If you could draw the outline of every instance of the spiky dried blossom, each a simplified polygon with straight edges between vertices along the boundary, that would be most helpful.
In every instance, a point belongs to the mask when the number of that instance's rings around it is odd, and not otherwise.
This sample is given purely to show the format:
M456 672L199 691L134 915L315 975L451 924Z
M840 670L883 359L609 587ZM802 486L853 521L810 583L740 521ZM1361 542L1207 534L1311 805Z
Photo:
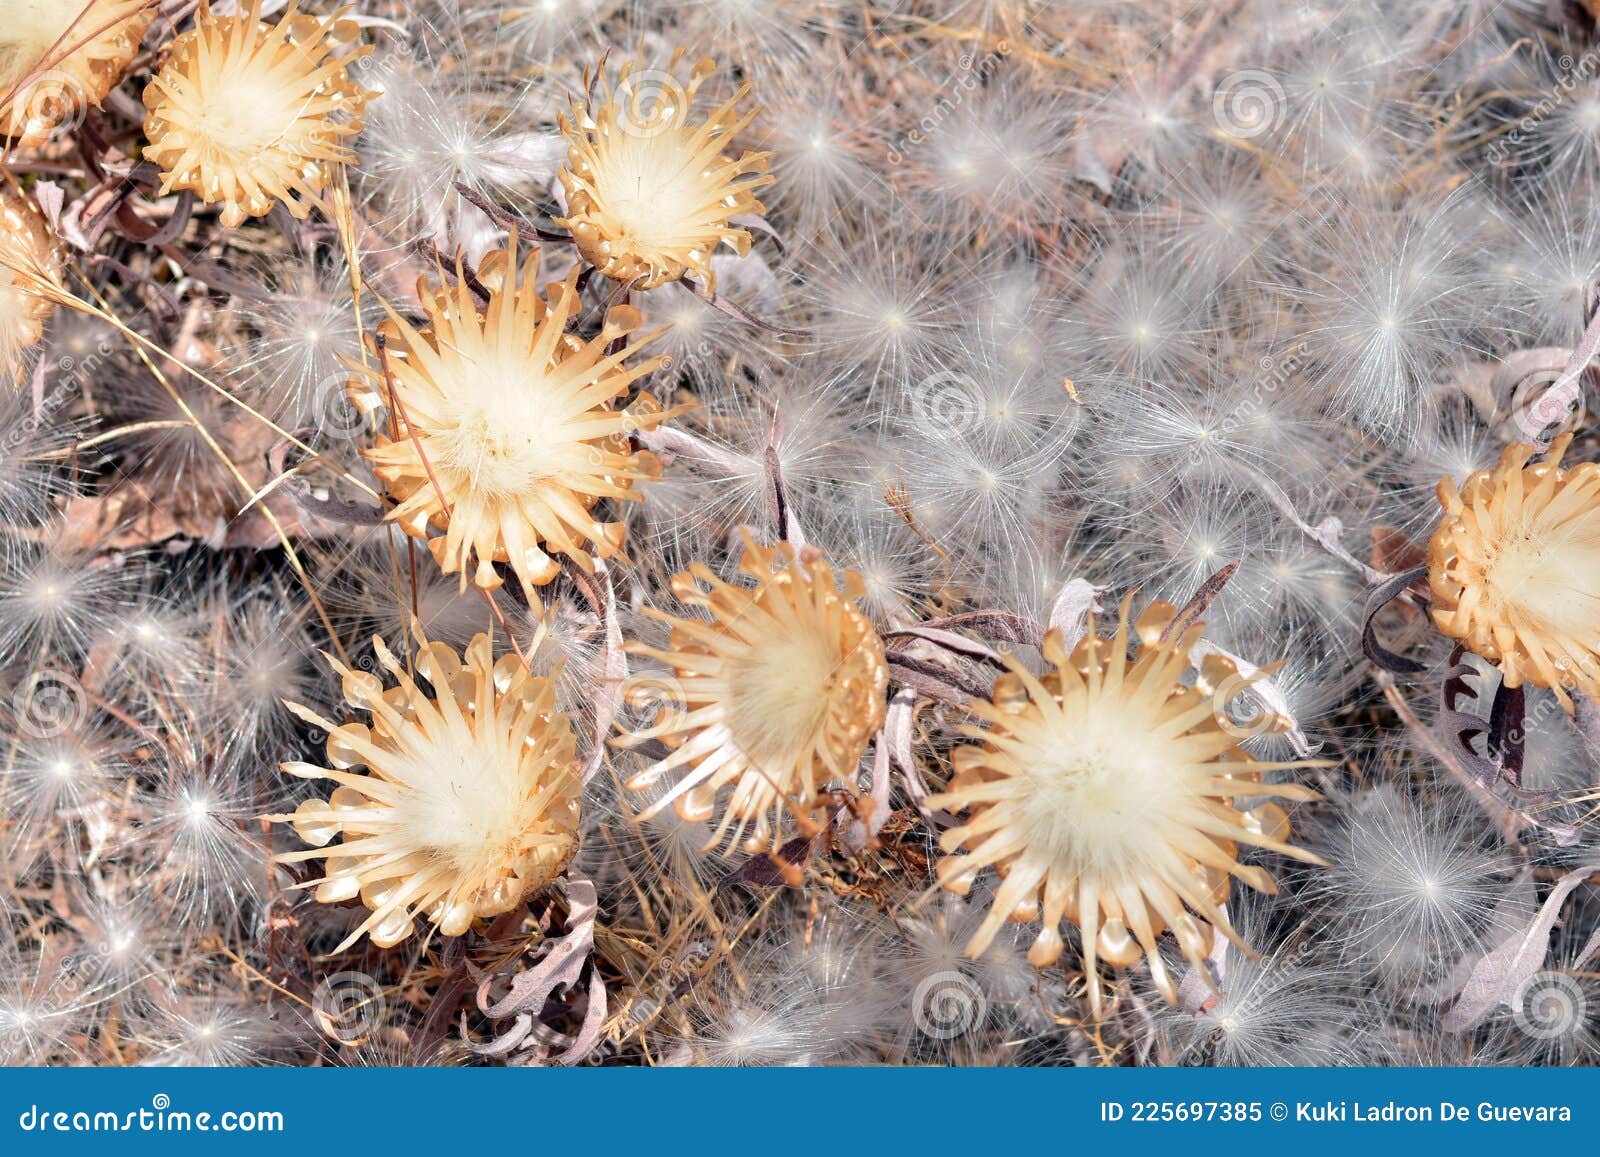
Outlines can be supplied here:
M1525 682L1552 689L1565 708L1573 710L1569 689L1600 697L1600 464L1586 462L1564 468L1560 465L1573 437L1565 433L1551 444L1544 461L1529 465L1538 448L1522 442L1507 447L1495 468L1472 473L1459 490L1448 476L1439 482L1437 492L1443 515L1430 541L1427 558L1434 619L1440 630L1500 667L1506 686L1517 687Z
M1169 604L1153 603L1137 618L1138 656L1129 662L1129 598L1110 639L1089 632L1070 654L1053 630L1043 644L1048 671L1037 676L1012 657L989 702L974 702L972 710L986 726L960 729L981 744L959 748L952 755L956 773L945 790L926 802L965 817L941 836L940 884L965 896L981 870L993 866L1003 878L984 921L966 947L968 956L982 955L1006 920L1043 923L1027 956L1037 968L1051 965L1063 954L1062 920L1079 926L1092 1009L1101 1010L1097 961L1125 968L1145 956L1158 989L1175 1002L1176 988L1157 948L1159 935L1170 928L1185 958L1203 971L1214 928L1243 946L1224 909L1232 878L1267 893L1276 887L1266 868L1240 863L1240 846L1259 847L1315 863L1318 857L1287 844L1290 823L1281 808L1267 801L1245 811L1242 802L1261 797L1310 800L1317 794L1303 785L1263 783L1264 773L1298 765L1256 760L1239 747L1243 730L1224 715L1225 703L1245 686L1233 662L1208 654L1193 684L1185 684L1201 623L1164 638L1177 613ZM1281 726L1281 720L1261 716L1251 730Z
M571 118L560 116L561 130L570 143L567 165L559 173L567 198L567 216L560 222L570 229L580 253L603 275L644 290L687 277L714 291L713 253L724 243L743 257L750 250L751 232L732 223L736 217L762 214L764 207L754 193L771 182L765 153L741 152L737 159L727 156L733 137L748 125L758 110L739 113L738 106L750 90L747 84L696 124L691 116L695 98L716 67L708 58L697 62L686 85L674 76L678 54L667 71L640 70L636 61L622 64L614 87L603 74L586 83L586 100L572 102Z
M298 13L298 0L271 27L260 19L261 0L253 0L244 14L220 17L204 6L195 27L172 42L166 64L144 92L146 158L161 169L162 194L187 189L208 205L221 204L221 223L230 229L281 204L300 219L329 181L331 167L354 159L346 142L361 131L363 106L372 95L352 80L347 66L368 48L340 55L336 50L356 37L354 26L337 18L326 20Z
M867 592L858 574L837 576L818 550L784 543L770 550L747 539L740 569L755 582L753 588L724 582L701 563L673 577L672 588L679 601L709 613L710 620L681 618L650 608L646 613L671 627L666 649L631 643L628 650L669 664L675 676L664 694L657 680L646 676L629 689L632 698L666 700L660 720L617 740L623 746L658 738L676 750L627 782L629 790L646 791L671 772L688 769L641 814L646 819L671 803L686 822L706 821L716 812L718 792L731 788L707 847L726 840L752 851L778 846L786 808L808 821L831 784L852 791L856 764L884 720L887 668L884 643L856 603Z
M581 801L575 735L569 718L557 710L552 681L530 675L516 654L494 659L490 638L480 633L459 656L451 647L422 639L419 630L415 671L432 689L425 692L378 637L372 641L379 662L396 683L390 688L381 677L332 661L348 705L370 714L370 723L334 723L301 705L288 705L299 717L326 731L329 768L299 762L281 765L291 775L338 784L327 799L307 799L292 813L267 818L290 824L311 849L279 855L280 863L325 860L327 874L314 882L316 900L334 904L359 897L371 913L345 940L340 950L367 934L375 945L390 947L411 935L420 914L446 936L462 935L476 918L502 915L563 871L577 849Z
M39 342L55 306L55 296L50 287L59 286L62 275L61 257L49 225L28 197L4 184L0 184L0 378L15 377L20 353Z
M636 483L658 476L661 463L649 452L631 449L630 433L655 427L667 414L652 396L643 393L623 410L614 405L662 361L636 358L640 345L612 349L642 324L638 311L625 305L611 309L597 335L586 341L565 329L581 308L575 270L540 296L537 287L539 251L530 252L519 272L511 250L491 254L478 269L478 282L490 290L486 308L480 312L464 275L450 288L419 291L428 323L419 329L394 313L380 326L384 355L350 383L351 401L365 413L389 405L392 428L365 453L399 505L388 516L409 534L426 539L442 569L489 590L502 584L493 562L508 562L528 594L557 577L559 554L592 571L595 559L618 556L625 536L622 522L601 522L591 513L600 500L631 501L640 498ZM428 539L430 525L445 532Z
M153 0L12 0L6 7L4 27L0 27L0 134L12 137L19 148L43 145L54 131L92 106L97 108L122 79L156 13Z

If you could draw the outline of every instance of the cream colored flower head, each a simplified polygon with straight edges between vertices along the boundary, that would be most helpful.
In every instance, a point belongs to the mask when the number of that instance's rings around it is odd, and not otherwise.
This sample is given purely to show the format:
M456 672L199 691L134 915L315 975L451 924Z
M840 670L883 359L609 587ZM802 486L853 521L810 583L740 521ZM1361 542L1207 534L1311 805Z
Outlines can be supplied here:
M632 449L631 435L669 416L650 395L639 395L626 409L616 406L662 359L638 359L639 343L612 349L641 325L640 313L628 306L611 309L599 333L588 341L566 331L580 308L575 272L541 296L537 288L538 252L529 255L519 271L510 252L500 251L481 263L477 280L490 291L488 303L481 311L464 276L453 287L421 292L428 323L420 329L394 314L380 329L385 349L350 386L351 400L365 413L387 405L392 427L366 455L398 504L389 518L427 543L442 568L489 590L501 584L493 562L507 562L529 595L558 575L561 555L592 571L595 558L619 556L625 535L621 521L599 522L593 510L603 499L616 503L639 500L638 483L659 476L661 465L652 453Z
M1170 930L1184 958L1203 971L1215 930L1242 944L1224 910L1231 879L1270 893L1276 886L1265 868L1240 863L1240 846L1263 848L1314 863L1318 858L1287 843L1289 823L1283 810L1261 799L1313 800L1317 793L1300 785L1263 783L1263 773L1297 765L1257 761L1239 747L1243 732L1223 710L1246 684L1231 661L1211 654L1192 683L1190 653L1201 636L1199 624L1163 640L1175 617L1173 607L1156 602L1138 619L1139 654L1131 659L1127 602L1113 637L1099 638L1093 628L1069 655L1056 631L1044 641L1045 674L1037 676L1014 660L995 686L992 702L973 705L984 726L963 729L977 744L953 752L955 774L945 791L926 800L961 820L942 835L938 879L950 891L966 896L980 871L993 867L1001 875L988 915L967 946L968 956L981 956L1006 920L1040 924L1028 957L1037 968L1051 965L1063 954L1062 922L1078 926L1091 1005L1098 1016L1103 1003L1096 969L1101 961L1121 968L1145 958L1156 986L1170 1002L1177 988L1158 951L1158 938ZM1251 731L1287 724L1265 716L1252 722Z
M1570 688L1600 699L1600 463L1560 466L1572 438L1569 433L1554 440L1543 462L1528 465L1536 450L1526 443L1509 446L1494 469L1472 473L1460 489L1447 477L1437 485L1443 516L1431 539L1427 559L1434 618L1441 631L1501 668L1506 686L1517 687L1526 682L1552 689L1570 713Z
M328 182L331 167L354 159L347 142L362 130L361 114L371 94L350 79L348 66L369 48L338 56L334 49L356 38L356 27L335 17L327 20L300 14L295 0L273 26L261 22L261 0L250 0L249 10L238 16L218 16L204 6L193 29L174 40L166 63L145 91L147 159L161 169L162 192L191 191L206 205L221 205L221 223L230 229L281 204L301 219Z
M620 68L615 86L602 74L588 83L587 100L574 102L571 118L561 117L561 129L570 142L567 166L560 172L569 210L561 223L570 229L582 256L607 277L644 290L687 277L715 290L712 255L723 244L742 256L750 250L751 234L733 219L765 211L755 192L771 182L765 153L728 154L733 138L757 113L736 111L749 90L744 85L728 101L697 117L693 107L700 89L716 69L709 59L695 65L686 84L676 76L679 54L666 71L648 70L631 61Z
M0 14L0 135L10 136L19 148L41 146L62 125L70 127L91 107L98 107L122 78L154 17L157 0L7 0Z
M368 720L334 723L299 705L288 705L299 717L327 732L328 768L297 762L282 765L289 774L336 784L329 798L307 800L292 814L267 817L291 825L311 849L280 855L279 863L324 860L324 876L311 882L318 902L337 903L359 898L371 913L338 949L342 951L366 934L379 947L390 947L412 935L419 915L448 937L464 934L475 919L501 915L562 873L577 849L581 799L574 730L568 717L557 710L551 680L532 676L515 654L494 659L488 635L477 635L461 657L444 643L418 643L415 673L429 685L426 691L378 638L373 650L393 686L380 677L330 661L343 680L344 699Z
M647 818L669 804L688 822L710 819L720 808L722 815L708 846L724 842L754 851L778 847L788 814L808 822L830 788L853 792L857 763L885 718L887 669L884 643L856 603L866 592L860 577L847 571L840 581L817 550L782 544L774 550L761 547L747 538L741 568L754 585L730 585L699 563L672 579L677 599L706 613L704 618L683 618L652 610L648 613L671 627L666 650L631 643L628 651L658 659L672 670L664 695L660 678L644 676L628 691L635 700L647 696L663 708L659 720L613 742L622 747L657 738L676 750L628 782L629 790L648 791L666 775L677 779L640 818Z

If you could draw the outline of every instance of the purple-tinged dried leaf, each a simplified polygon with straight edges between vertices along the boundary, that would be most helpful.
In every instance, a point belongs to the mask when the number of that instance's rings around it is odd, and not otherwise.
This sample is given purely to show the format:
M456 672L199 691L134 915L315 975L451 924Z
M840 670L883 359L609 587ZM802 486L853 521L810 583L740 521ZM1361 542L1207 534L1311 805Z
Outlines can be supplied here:
M637 437L645 447L658 455L669 455L704 462L726 472L737 475L751 473L756 465L750 458L705 440L699 436L678 427L665 425L653 429L637 431Z
M1073 578L1063 585L1052 604L1046 629L1061 631L1064 649L1069 653L1081 642L1087 630L1087 615L1103 611L1097 599L1101 589L1083 578Z
M1425 565L1388 578L1370 591L1363 613L1361 632L1363 650L1369 660L1382 669L1392 674L1417 674L1427 670L1427 665L1389 650L1377 640L1374 621L1378 613L1407 590L1412 583L1427 574Z
M285 485L283 489L290 499L305 513L327 522L357 526L379 526L385 521L383 509L373 505L337 499L330 496L319 496L310 484L301 482Z
M1240 564L1236 562L1226 565L1206 579L1192 597L1177 613L1162 631L1160 637L1163 642L1174 637L1179 637L1193 625L1202 619L1211 605L1237 571Z
M1600 311L1592 314L1582 335L1560 375L1517 419L1521 442L1541 447L1548 445L1556 429L1582 401L1582 385L1584 373L1600 354ZM1590 296L1592 302L1593 289L1591 285Z
M741 884L757 887L779 887L788 885L793 870L809 863L821 848L826 833L825 829L815 835L794 837L779 848L776 854L770 852L754 855L718 881L717 890L722 891Z
M595 694L595 736L593 749L585 761L582 778L585 785L590 782L603 762L606 749L606 743L620 706L629 671L622 633L616 612L615 593L610 574L603 561L596 561L597 572L604 580L600 587L604 636L601 655L602 672L600 685Z
M1202 668L1205 658L1213 654L1227 659L1234 664L1240 676L1249 682L1240 693L1251 699L1268 714L1287 721L1288 726L1283 733L1298 757L1306 758L1321 750L1322 744L1312 742L1300 725L1285 694L1271 676L1261 674L1261 668L1248 660L1202 637L1190 650L1189 658L1197 670Z
M478 981L476 1003L481 1012L495 1022L509 1020L511 1025L490 1043L470 1045L478 1055L506 1058L523 1051L533 1055L520 1063L572 1064L584 1058L599 1042L599 1028L605 1018L606 995L603 983L591 966L584 1022L576 1035L560 1033L543 1022L546 1011L559 990L575 990L593 954L595 920L598 908L596 888L592 881L569 868L567 884L569 907L567 934L548 938L539 947L541 955L531 968L512 977L508 991L497 1000L491 997L498 974L473 972Z
M976 611L926 621L921 625L925 628L940 629L971 629L992 640L1036 647L1042 644L1046 630L1032 620L1006 612Z
M1451 1032L1463 1032L1477 1025L1499 1006L1512 1007L1519 990L1543 967L1549 945L1549 937L1568 895L1581 884L1600 871L1600 864L1591 864L1572 871L1557 881L1530 924L1514 932L1478 961L1469 974L1456 1003L1443 1018L1443 1025Z
M772 505L774 523L780 538L792 544L797 549L806 546L806 538L789 502L778 453L774 445L769 444L764 451L764 464L767 478L769 499Z
M896 638L917 638L931 643L951 653L990 664L1001 670L1006 670L1005 662L994 649L983 643L944 629L923 625L888 631L883 634L885 641Z
M910 687L937 700L963 706L970 700L988 698L989 689L958 671L899 652L890 652L888 656L889 673L891 681Z

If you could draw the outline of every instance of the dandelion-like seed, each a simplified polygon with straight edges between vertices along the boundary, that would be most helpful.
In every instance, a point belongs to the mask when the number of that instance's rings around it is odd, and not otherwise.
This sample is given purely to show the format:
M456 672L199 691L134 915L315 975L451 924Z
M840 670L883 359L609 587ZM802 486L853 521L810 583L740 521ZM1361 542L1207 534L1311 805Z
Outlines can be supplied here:
M561 129L570 143L568 163L559 174L568 199L567 225L581 254L605 276L643 290L688 277L715 289L711 257L721 243L743 256L750 250L751 232L731 223L741 215L760 215L765 209L754 193L771 182L765 153L742 152L736 160L725 154L733 137L750 123L758 110L736 111L749 90L748 84L697 124L689 123L694 98L715 67L711 60L699 61L685 86L671 74L637 69L634 61L622 65L614 88L603 75L593 79L587 103L574 102L571 119L560 117Z
M1552 442L1545 462L1528 465L1537 448L1521 443L1507 447L1495 468L1471 474L1459 491L1450 477L1438 482L1438 497L1445 514L1429 542L1428 565L1435 623L1446 634L1500 667L1506 686L1517 687L1526 682L1552 689L1569 713L1573 708L1568 688L1600 697L1600 463L1583 463L1562 469L1561 461L1572 439L1569 433Z
M14 138L20 148L42 146L58 126L91 106L98 107L123 76L154 16L155 6L150 0L9 0L4 27L0 27L0 133Z
M59 287L62 275L61 259L47 222L26 196L0 183L0 378L16 378L21 353L41 340L45 325L55 308L55 294L51 287Z
M996 682L992 702L972 706L988 727L963 729L982 744L960 748L952 755L957 773L944 793L930 797L927 806L965 813L964 821L941 836L940 883L964 896L980 870L993 865L1003 877L986 918L966 946L968 956L981 956L1006 920L1039 921L1043 925L1027 956L1037 968L1054 964L1065 948L1058 926L1065 918L1080 926L1092 1008L1101 1010L1097 961L1125 968L1144 956L1159 991L1175 1003L1176 989L1156 947L1161 932L1171 929L1184 956L1198 967L1212 949L1212 928L1242 944L1223 907L1232 878L1264 892L1276 890L1267 870L1238 862L1241 844L1263 848L1317 863L1318 858L1286 843L1290 827L1284 811L1270 802L1242 811L1242 802L1261 796L1303 801L1317 796L1303 785L1262 783L1263 773L1297 765L1257 761L1238 747L1244 730L1227 718L1222 705L1246 686L1232 661L1209 655L1191 686L1183 684L1201 625L1163 639L1176 614L1170 605L1155 602L1137 619L1140 653L1130 662L1128 608L1125 601L1115 636L1104 640L1091 631L1069 655L1056 631L1047 636L1042 652L1051 669L1038 677L1014 660ZM1258 719L1250 730L1285 726L1286 721Z
M1442 982L1493 931L1493 912L1508 892L1509 859L1487 839L1475 812L1450 808L1449 797L1422 808L1393 785L1383 784L1342 801L1325 833L1325 847L1333 864L1310 893L1330 918L1343 961L1396 988Z
M370 723L332 723L302 706L288 705L299 717L327 732L328 768L302 763L282 764L288 774L337 783L329 798L305 800L293 814L268 817L289 824L314 848L280 855L282 863L324 859L327 874L313 882L317 901L334 904L359 897L371 913L340 947L340 952L367 934L379 947L390 947L411 936L419 913L447 937L465 934L475 918L507 913L533 891L557 878L576 852L581 802L575 736L570 720L556 709L553 682L529 675L515 654L495 660L488 635L478 634L461 655L442 643L419 641L415 670L433 689L426 693L378 637L372 641L379 662L397 684L329 660L342 678L345 701L370 715Z
M866 594L860 576L846 572L840 588L830 567L817 550L784 544L770 550L747 540L741 570L756 581L754 588L725 583L700 563L673 577L672 589L680 601L708 612L711 620L678 618L652 609L648 613L671 627L666 650L633 644L629 651L654 657L673 668L675 698L654 725L630 732L621 745L659 738L676 750L627 782L629 790L646 791L666 774L690 768L640 816L648 819L670 803L688 823L711 818L721 789L732 789L707 847L724 841L756 851L779 846L785 803L804 821L818 806L824 790L834 783L850 789L858 760L884 720L887 668L884 644L856 602ZM629 690L633 699L645 687L642 682Z
M195 28L173 40L168 62L145 91L147 145L144 156L162 170L162 193L191 190L207 205L222 204L221 224L231 229L281 203L298 219L310 213L303 199L313 201L328 182L330 167L354 159L346 141L362 130L361 113L371 94L352 81L347 68L356 54L334 55L336 48L357 36L353 24L299 14L297 2L271 27L260 20L261 0L252 0L248 12L239 16L217 16L204 7Z
M538 251L525 259L519 282L512 253L502 250L484 259L477 279L491 291L486 311L480 313L464 277L454 287L422 294L428 322L420 331L395 314L380 328L387 354L350 385L351 402L365 413L386 405L391 409L391 434L365 453L399 505L389 515L408 534L427 539L430 525L446 531L427 543L445 573L460 573L486 590L502 584L493 562L508 562L529 595L559 574L558 553L590 572L596 559L619 555L625 534L622 522L601 523L591 513L599 500L638 501L637 483L660 475L659 459L631 448L630 433L652 428L668 415L648 393L623 410L613 404L663 360L630 361L639 347L611 349L642 323L638 310L624 306L610 310L599 334L587 341L565 331L580 307L575 271L540 297L537 291Z

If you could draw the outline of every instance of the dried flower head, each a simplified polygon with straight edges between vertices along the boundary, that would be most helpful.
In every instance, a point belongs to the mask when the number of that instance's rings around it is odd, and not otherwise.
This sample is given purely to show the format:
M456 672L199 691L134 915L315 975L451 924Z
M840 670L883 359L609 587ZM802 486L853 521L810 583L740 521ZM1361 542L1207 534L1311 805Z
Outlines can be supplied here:
M659 720L617 741L620 746L659 738L676 750L628 782L629 790L647 791L666 774L686 766L690 769L642 814L646 819L670 803L684 820L697 823L712 816L720 790L732 789L708 847L725 839L754 851L778 846L786 804L803 820L818 807L823 791L835 783L851 791L857 762L884 720L887 668L884 644L856 603L866 592L860 576L846 572L840 585L818 550L783 544L768 550L747 539L741 568L756 584L753 588L724 583L699 563L672 578L672 589L680 601L707 611L711 620L678 618L652 609L648 613L671 626L667 650L632 643L628 650L661 660L673 669L670 681L645 676L628 689L632 701L666 700Z
M0 183L0 379L15 376L20 352L40 342L45 324L55 309L55 296L50 287L61 285L62 265L55 239L45 219L26 196Z
M474 637L462 656L444 644L420 640L415 671L432 686L431 695L423 690L378 637L372 641L379 662L397 684L388 688L379 676L329 661L342 678L344 698L351 706L370 713L370 723L335 724L300 705L288 704L299 717L327 732L330 769L303 763L282 764L288 774L337 783L329 799L305 800L293 814L268 817L275 822L289 822L312 849L281 855L281 863L325 859L327 875L314 882L318 902L337 903L359 897L372 914L341 944L340 951L366 934L380 947L390 947L409 936L420 913L445 936L461 936L475 919L509 912L528 894L558 877L576 852L581 801L574 732L568 717L557 711L552 681L530 675L515 654L495 660L488 635Z
M1427 560L1435 623L1446 635L1461 640L1469 650L1499 665L1507 687L1528 682L1552 689L1569 712L1572 708L1568 687L1600 697L1600 463L1583 463L1563 469L1560 463L1572 439L1569 433L1553 441L1545 461L1529 466L1536 447L1518 443L1507 448L1494 469L1472 473L1459 491L1450 477L1439 481L1437 493L1445 514L1431 538Z
M4 27L0 27L0 134L13 137L20 148L41 146L60 125L81 117L88 107L98 107L123 76L153 18L155 7L151 0L11 0L6 6Z
M508 562L527 592L554 579L561 567L551 554L565 555L585 569L620 552L624 535L622 522L600 523L591 512L600 499L638 500L636 482L658 476L662 467L653 454L632 450L629 433L653 427L669 414L647 393L622 410L613 405L662 360L631 361L639 347L611 348L642 323L637 309L612 308L598 334L587 342L565 329L580 307L576 270L541 297L537 291L538 251L529 254L519 274L511 251L497 251L480 264L477 281L489 290L488 307L480 313L465 276L452 288L420 292L428 322L420 331L395 314L380 327L384 355L349 385L352 402L365 413L389 404L392 428L366 454L399 505L389 514L408 534L427 539L430 524L446 531L428 544L443 569L488 588L501 585L492 562Z
M754 193L771 182L765 153L742 152L736 160L724 154L734 136L752 121L758 109L741 114L735 108L750 90L747 84L698 123L691 123L691 109L697 93L715 68L710 59L696 63L685 86L674 76L678 54L666 71L638 69L635 61L622 65L614 89L603 74L586 84L587 103L574 102L571 121L563 114L559 123L570 144L567 166L560 171L569 211L562 223L570 228L580 253L605 276L646 290L687 276L715 289L711 257L723 242L742 255L749 252L751 234L731 223L736 216L761 214L765 209Z
M162 194L178 190L194 191L206 205L222 204L222 224L229 229L282 203L298 219L310 211L299 198L313 199L327 184L330 166L354 159L345 141L362 131L361 112L372 95L351 80L347 66L366 49L340 56L333 55L339 45L354 40L357 31L351 23L299 14L297 0L272 27L260 21L261 0L252 0L248 12L238 16L216 16L205 6L194 28L173 41L167 63L145 91L147 159L162 169Z
M1059 923L1066 919L1079 925L1092 1007L1100 1009L1097 960L1123 968L1146 956L1155 985L1172 1002L1177 991L1157 949L1157 937L1170 927L1184 956L1199 967L1213 946L1213 927L1238 942L1223 906L1233 877L1261 891L1276 890L1266 869L1239 863L1239 845L1265 848L1315 863L1318 858L1285 843L1290 828L1285 813L1271 802L1243 811L1240 802L1262 796L1304 801L1317 794L1301 785L1262 783L1262 773L1295 764L1259 762L1238 747L1246 731L1227 717L1224 705L1247 685L1231 660L1209 653L1192 685L1185 685L1201 624L1163 639L1176 614L1170 605L1155 602L1138 618L1139 654L1130 662L1127 600L1113 638L1099 638L1092 628L1069 656L1057 631L1048 634L1042 651L1050 669L1038 677L1014 660L995 684L992 703L977 702L972 709L988 727L966 727L964 733L983 742L954 751L955 774L945 792L928 798L928 806L965 814L964 821L941 836L940 883L964 896L980 870L993 865L1002 876L987 917L966 947L968 956L981 956L1005 921L1043 921L1028 958L1037 968L1054 964L1064 949ZM1250 732L1282 728L1286 721L1262 714L1250 722Z

